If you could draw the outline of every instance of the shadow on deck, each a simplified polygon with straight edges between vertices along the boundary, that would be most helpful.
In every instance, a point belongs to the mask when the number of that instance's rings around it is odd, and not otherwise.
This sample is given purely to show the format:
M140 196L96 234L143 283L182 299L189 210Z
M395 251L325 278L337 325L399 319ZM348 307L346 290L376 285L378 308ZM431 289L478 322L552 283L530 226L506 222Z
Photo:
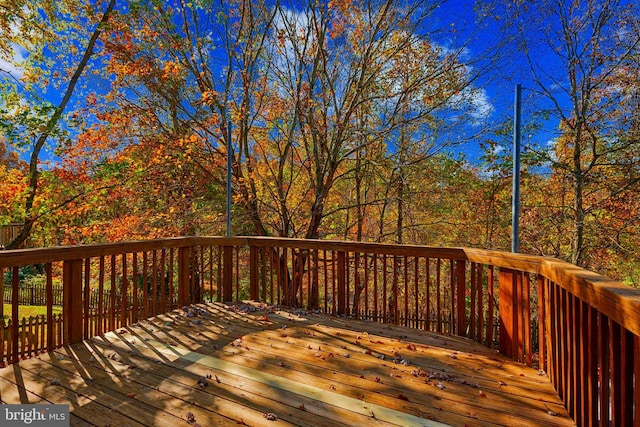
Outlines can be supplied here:
M445 336L406 328L309 313L302 310L282 310L262 304L228 304L213 303L198 305L158 316L126 328L14 364L0 370L0 400L4 403L54 403L70 405L71 425L150 425L157 426L202 425L306 425L310 426L381 425L424 426L444 424L458 426L495 426L574 425L546 376L464 338Z

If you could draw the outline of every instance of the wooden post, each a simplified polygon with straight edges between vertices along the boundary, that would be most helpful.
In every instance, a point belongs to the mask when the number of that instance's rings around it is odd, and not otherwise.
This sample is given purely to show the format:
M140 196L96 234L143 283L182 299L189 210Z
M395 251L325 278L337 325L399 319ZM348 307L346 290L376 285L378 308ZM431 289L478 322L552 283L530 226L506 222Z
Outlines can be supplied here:
M466 336L466 304L465 293L466 287L465 280L466 282L465 260L456 260L456 280L457 302L457 322L456 331L457 335L462 336Z
M259 252L257 247L251 246L250 249L249 280L250 278L249 289L250 299L256 302L259 298L258 280L259 270Z
M63 344L72 344L82 341L83 333L82 296L82 260L63 261L63 313L64 319L63 340Z
M337 314L342 315L346 314L346 276L346 259L345 252L341 251L337 253L337 287L338 301Z
M223 246L223 257L222 298L223 302L231 302L233 299L233 247L227 246Z
M517 328L514 323L516 318L515 311L517 302L516 299L516 282L515 278L516 272L512 270L502 268L499 272L499 314L500 322L499 345L499 352L509 357L513 357L517 354L514 351L514 344L517 344Z
M12 298L11 331L11 358L12 362L17 363L19 359L18 346L18 330L19 324L18 320L19 296L20 285L19 278L19 267L15 266L12 269Z

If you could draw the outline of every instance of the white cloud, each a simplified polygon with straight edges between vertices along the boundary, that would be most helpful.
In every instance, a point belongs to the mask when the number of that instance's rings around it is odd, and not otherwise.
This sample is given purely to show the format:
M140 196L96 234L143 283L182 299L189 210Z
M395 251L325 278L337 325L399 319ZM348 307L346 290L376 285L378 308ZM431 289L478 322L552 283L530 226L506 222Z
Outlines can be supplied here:
M473 90L473 92L470 101L472 107L471 116L478 121L482 120L486 120L494 112L494 108L487 94L485 89Z
M12 44L13 57L9 60L3 59L5 58L0 58L0 70L11 75L15 78L18 79L22 78L24 71L20 64L25 60L28 55L28 51L21 46L16 44Z

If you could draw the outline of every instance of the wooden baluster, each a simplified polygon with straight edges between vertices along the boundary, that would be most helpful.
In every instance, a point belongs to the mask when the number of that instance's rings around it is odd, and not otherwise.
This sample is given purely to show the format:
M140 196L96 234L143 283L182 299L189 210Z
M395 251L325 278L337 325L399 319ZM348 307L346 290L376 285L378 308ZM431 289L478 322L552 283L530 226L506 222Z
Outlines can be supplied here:
M139 320L139 314L138 291L138 271L137 252L132 253L132 321L135 325Z
M378 254L372 254L373 258L373 277L374 285L373 283L374 289L374 319L376 322L379 321L379 301L378 278Z
M175 277L175 267L174 265L176 261L176 251L174 247L169 250L169 310L173 310L176 306L175 299L176 301L176 289L174 283ZM213 263L213 260L210 262Z
M408 257L403 255L403 268L404 290L403 294L404 298L404 326L407 327L409 326L409 288L408 284L409 280L408 273Z
M112 331L116 329L115 319L116 293L116 256L112 254L110 261L111 272L110 289L110 296L109 319L109 330Z
M436 264L436 288L437 310L437 332L442 334L442 324L441 289L441 260L442 259L438 258Z
M294 265L297 264L297 280L293 282L296 284L299 295L296 302L296 306L300 307L304 306L304 270L305 257L303 250L299 248L297 258L293 257ZM297 259L297 262L294 261Z
M160 312L165 313L168 311L167 308L166 289L167 291L166 268L166 249L162 247L160 255L160 281L159 285L160 289L160 305L161 307Z
M25 317L22 317L22 318L20 322L20 356L23 360L26 356L26 339L27 321Z
M389 309L392 314L393 318L393 323L398 325L398 264L399 264L397 255L393 255L393 271L392 288L391 305Z
M151 295L151 316L154 316L158 314L158 261L157 250L152 250L151 267L151 282L152 286ZM186 272L187 276L187 280L185 288L185 301L184 305L188 305L190 302L190 278L193 273L190 267L190 262L192 254L190 247L188 260L189 264Z
M487 281L488 291L488 299L487 334L487 345L489 348L493 348L494 334L494 312L495 308L494 289L494 267L489 265L488 272L488 277Z
M619 377L620 383L619 406L619 425L633 425L633 410L634 380L633 376L634 360L634 335L620 325L621 335L620 368L620 373Z
M123 253L121 256L122 265L121 294L121 302L120 325L122 327L128 326L128 288L127 265L127 254Z
M578 405L579 399L577 395L580 389L579 374L579 362L578 358L579 338L579 334L577 330L578 322L578 316L576 308L576 302L577 298L573 295L569 293L568 298L568 314L569 332L567 344L569 353L568 362L568 374L569 374L567 407L573 419L577 421L580 410Z
M249 298L255 302L258 298L258 289L259 259L258 248L254 246L250 246L249 250L250 250L249 276Z
M233 247L229 246L223 246L223 274L222 298L223 302L231 302L233 299Z
M548 282L549 286L548 288L549 308L548 313L549 349L549 360L548 362L549 376L556 389L559 390L558 366L559 366L558 325L558 298L557 285L549 279Z
M178 250L178 291L177 300L178 307L183 307L189 304L189 297L190 255L191 247L180 247Z
M38 343L37 352L44 352L46 349L45 337L47 328L46 323L46 319L44 315L39 315L37 324L38 336Z
M547 332L546 327L546 323L547 314L546 309L547 297L545 285L545 279L539 273L537 276L538 312L538 343L539 365L539 369L542 370L547 371L546 362L546 338Z
M622 384L622 356L623 351L622 342L622 333L620 325L612 319L609 323L610 343L610 363L611 399L610 403L611 407L611 421L613 426L622 426L622 402L624 399Z
M45 263L46 283L46 323L47 327L46 348L48 351L52 351L54 347L53 322L53 286L52 263Z
M143 254L143 268L142 272L143 292L143 318L146 319L150 318L149 312L150 308L149 305L149 291L148 286L149 288L148 263L148 253L146 250ZM178 249L181 250L182 248Z
M12 347L12 354L10 359L12 363L17 363L19 359L18 348L18 344L19 336L18 332L19 324L18 316L19 316L18 310L19 306L19 290L20 286L19 279L19 267L16 266L12 268L12 312L11 317L12 321L11 328L12 337L11 341Z
M449 318L450 322L449 329L449 333L453 335L457 333L456 329L458 325L457 318L458 311L456 308L456 302L458 298L455 285L456 272L455 265L455 260L451 259L449 262L449 283L450 299Z
M90 332L89 314L90 306L91 289L90 282L90 258L86 258L84 262L84 299L83 310L84 314L83 319L84 328L83 335L84 339L88 339L92 336Z
M346 253L340 250L337 254L337 315L343 315L347 314L347 308L346 301L347 295L346 280Z
M431 312L430 310L431 306L430 295L431 291L430 268L430 258L425 258L425 307L424 316L426 324L425 330L431 331L431 325L430 318Z
M388 322L387 307L387 255L383 253L382 258L382 276L383 280L382 287L382 299L381 303L382 307L382 322L384 323Z
M275 264L274 253L277 250L274 248L270 248L269 251L270 275L270 286L269 291L270 301L269 299L270 304L275 304L274 297L274 286L276 286L274 280L274 271L276 271L279 264ZM326 272L326 250L325 252L325 274ZM326 288L325 290L325 311L326 309Z
M597 359L598 349L597 345L598 341L597 326L597 311L585 302L583 302L583 309L586 319L586 325L582 326L587 332L584 348L584 353L586 359L584 377L586 381L584 405L584 421L589 425L594 425L597 419L598 368Z
M634 374L635 382L633 399L634 405L634 425L640 425L640 336L636 335L634 338Z
M312 270L312 258L313 260L312 250L307 250L306 261L307 268L306 269L306 274L307 294L308 292L307 299L307 308L312 310L313 299L313 295L314 291L311 278Z
M414 319L415 317L414 327L420 328L419 317L419 287L418 285L420 281L419 278L419 257L415 257L414 260Z
M260 251L261 267L262 267L261 276L262 285L261 292L261 300L266 303L267 300L267 270L268 272L267 262L268 260L266 255L267 251L265 247L261 247ZM317 257L317 250L316 252L316 259ZM272 266L269 264L269 268ZM317 270L316 273L317 275Z
M336 315L337 311L337 303L338 299L336 285L337 287L337 282L336 278L337 274L337 256L335 251L331 250L331 262L332 284L332 314Z
M523 282L523 291L522 296L523 308L522 306L523 314L523 351L526 356L522 359L526 364L528 366L532 366L533 362L532 334L531 313L530 291L532 284L530 273L524 273L525 279ZM522 277L521 273L520 277Z
M476 340L476 315L475 311L476 305L476 263L470 263L470 281L469 298L470 302L469 307L469 317L468 338L472 340ZM466 304L466 297L465 299L465 306Z
M481 344L483 343L484 321L484 311L483 278L483 266L480 264L476 264L476 279L477 299L476 297L477 306L476 310L478 319L477 320L477 337L476 341Z
M600 313L600 318L598 338L598 344L599 368L600 374L599 383L600 423L600 427L608 427L610 418L610 381L611 377L610 340L610 330L608 317Z
M213 290L214 276L213 269L214 259L213 246L209 246L209 303L213 302L213 294L214 296ZM174 280L170 279L171 306L173 307L173 281ZM171 255L170 268L170 274L172 277L173 269L173 248L170 254Z
M360 311L359 307L360 303L360 291L359 268L360 256L359 252L354 252L354 261L355 265L354 272L354 303L353 312L356 319L360 319Z
M240 248L238 247L235 251L235 262L234 262L232 267L235 279L235 301L239 301L239 276L240 272L239 259Z
M568 305L567 291L559 287L560 296L559 301L559 307L560 311L558 320L560 325L559 344L560 351L559 356L559 365L560 391L560 395L567 407L568 397L570 393L568 381L569 381L568 374L569 369L568 365L569 359L569 354L567 346L569 341L568 318L569 314Z
M313 271L313 280L312 278L313 284L314 294L312 299L313 301L310 308L315 310L319 310L319 290L320 290L319 271L320 267L319 262L319 252L316 248L313 251L313 258L314 262Z

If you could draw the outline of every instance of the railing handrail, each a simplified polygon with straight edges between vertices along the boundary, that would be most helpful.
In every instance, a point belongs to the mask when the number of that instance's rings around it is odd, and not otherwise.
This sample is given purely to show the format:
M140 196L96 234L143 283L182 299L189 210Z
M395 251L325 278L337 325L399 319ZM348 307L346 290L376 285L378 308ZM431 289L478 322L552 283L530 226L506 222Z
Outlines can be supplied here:
M437 247L417 245L401 245L384 243L329 240L318 240L249 236L226 237L210 236L185 236L181 237L111 243L10 250L0 252L0 268L69 260L145 251L156 249L185 247L195 245L279 247L315 250L325 250L439 258L462 260L532 273L540 274L556 283L636 335L640 335L640 291L614 280L554 258L464 247Z

